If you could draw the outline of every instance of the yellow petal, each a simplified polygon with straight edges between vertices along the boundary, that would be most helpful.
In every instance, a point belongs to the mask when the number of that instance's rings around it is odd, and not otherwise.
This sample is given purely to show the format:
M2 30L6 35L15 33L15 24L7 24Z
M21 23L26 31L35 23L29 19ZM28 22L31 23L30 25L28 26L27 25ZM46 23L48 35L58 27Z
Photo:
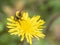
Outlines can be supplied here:
M18 33L19 32L15 32L11 33L11 35L17 35Z
M29 42L29 38L27 34L25 34L25 35L27 42Z
M24 39L24 33L22 33L22 36L21 41L25 40Z
M38 23L39 24L41 25L45 24L45 21L43 20L39 20Z
M7 28L16 28L12 26L11 26L7 26Z
M44 38L45 36L45 35L41 33L42 34L36 35L39 36L40 38Z
M32 45L32 39L30 35L29 36L29 41L30 45Z
M38 41L39 39L39 37L35 35L34 34L35 39L36 37Z
M39 20L40 16L33 16L31 19L31 21L35 21Z
M22 19L27 20L29 17L28 18L28 14L29 13L25 12L24 11Z
M15 23L15 21L13 19L7 18L8 21Z
M12 28L14 29L11 29L7 32L17 32L16 28Z
M7 23L7 25L14 26L16 26L16 24L12 23Z
M35 17L32 17L31 21L33 26L34 25L35 25L38 20L39 20L40 16L34 16Z

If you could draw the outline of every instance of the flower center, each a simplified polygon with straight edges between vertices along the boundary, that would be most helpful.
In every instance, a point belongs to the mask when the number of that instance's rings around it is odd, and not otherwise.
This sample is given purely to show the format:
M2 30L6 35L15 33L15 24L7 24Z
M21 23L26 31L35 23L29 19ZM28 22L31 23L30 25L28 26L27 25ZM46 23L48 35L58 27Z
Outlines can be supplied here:
M23 29L26 33L28 31L29 32L33 29L30 21L21 21L21 25L22 31Z

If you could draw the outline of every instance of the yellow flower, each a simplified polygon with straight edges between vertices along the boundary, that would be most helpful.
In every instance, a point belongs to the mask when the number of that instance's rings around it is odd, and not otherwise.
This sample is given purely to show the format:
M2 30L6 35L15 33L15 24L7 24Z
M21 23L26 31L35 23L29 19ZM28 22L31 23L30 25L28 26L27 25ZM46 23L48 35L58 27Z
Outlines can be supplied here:
M9 29L9 31L8 32L12 35L16 35L21 36L21 41L25 40L23 39L26 38L27 42L31 44L29 45L32 45L32 40L33 38L37 38L39 41L39 38L44 38L45 36L42 32L42 28L44 28L44 26L43 26L45 22L43 22L45 21L41 19L40 16L32 16L34 17L30 18L27 12L24 12L22 15L21 20L20 18L17 22L14 18L14 16L11 16L11 18L7 18L7 20L10 22L7 22L7 26Z

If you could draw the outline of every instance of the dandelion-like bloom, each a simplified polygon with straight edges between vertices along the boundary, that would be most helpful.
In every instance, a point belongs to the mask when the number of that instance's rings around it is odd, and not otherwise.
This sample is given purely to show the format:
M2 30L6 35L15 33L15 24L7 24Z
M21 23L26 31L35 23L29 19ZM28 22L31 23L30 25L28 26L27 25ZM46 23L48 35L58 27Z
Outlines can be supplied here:
M39 41L39 38L44 38L45 36L42 32L42 28L44 28L44 26L43 26L45 22L43 22L45 21L41 19L40 16L32 16L34 17L30 18L27 12L26 12L22 13L22 15L21 19L18 20L18 21L14 19L14 16L11 16L11 18L7 18L7 20L10 22L7 22L7 26L9 29L9 31L8 32L12 35L16 35L21 36L21 41L25 40L23 39L26 38L27 42L31 44L29 45L32 45L32 38L37 38Z

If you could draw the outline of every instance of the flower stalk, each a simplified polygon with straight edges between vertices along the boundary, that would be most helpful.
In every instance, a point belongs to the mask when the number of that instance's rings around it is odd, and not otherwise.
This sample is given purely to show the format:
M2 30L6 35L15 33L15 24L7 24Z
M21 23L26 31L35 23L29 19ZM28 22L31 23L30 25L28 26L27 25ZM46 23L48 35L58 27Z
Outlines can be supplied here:
M24 40L23 40L21 45L24 45Z

